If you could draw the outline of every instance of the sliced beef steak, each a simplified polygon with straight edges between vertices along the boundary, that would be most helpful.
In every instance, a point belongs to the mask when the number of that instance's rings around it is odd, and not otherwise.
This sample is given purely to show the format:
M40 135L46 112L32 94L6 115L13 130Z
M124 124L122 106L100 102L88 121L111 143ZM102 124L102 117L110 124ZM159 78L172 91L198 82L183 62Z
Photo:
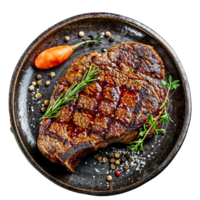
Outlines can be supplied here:
M97 75L97 81L87 87L76 96L79 98L66 104L69 106L58 111L59 117L51 119L44 119L41 125L38 140L38 148L44 156L53 162L63 164L69 171L74 172L80 161L91 152L99 148L103 148L112 143L128 143L138 138L137 131L142 125L147 123L149 115L158 116L160 106L159 101L163 101L166 96L166 92L160 80L164 78L164 66L162 60L152 47L148 45L137 43L123 43L118 46L114 47L101 55L96 52L85 55L75 60L67 71L64 77L61 78L51 98L50 104L53 104L60 94L64 92L75 82L80 82L86 70L90 68L91 64L103 71Z

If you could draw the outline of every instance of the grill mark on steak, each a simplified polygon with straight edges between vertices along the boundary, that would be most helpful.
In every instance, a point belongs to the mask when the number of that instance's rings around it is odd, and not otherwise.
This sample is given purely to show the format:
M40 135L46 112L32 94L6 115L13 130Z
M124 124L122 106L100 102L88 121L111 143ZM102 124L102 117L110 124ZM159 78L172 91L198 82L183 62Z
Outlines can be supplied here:
M165 99L166 92L160 81L164 76L164 67L162 61L156 52L150 46L136 43L124 43L115 47L100 55L96 52L84 55L72 62L64 77L60 79L50 101L51 106L61 93L66 91L74 81L80 82L84 73L90 66L93 62L93 67L97 67L104 71L96 75L97 81L87 87L77 95L78 99L67 103L68 107L59 110L56 114L61 114L58 118L50 119L44 119L42 122L38 139L38 147L44 156L53 162L62 163L69 171L74 172L81 159L89 153L99 148L103 148L112 143L117 142L128 143L137 138L137 131L143 123L147 123L148 118L151 113L155 118L159 113L159 106L158 101Z

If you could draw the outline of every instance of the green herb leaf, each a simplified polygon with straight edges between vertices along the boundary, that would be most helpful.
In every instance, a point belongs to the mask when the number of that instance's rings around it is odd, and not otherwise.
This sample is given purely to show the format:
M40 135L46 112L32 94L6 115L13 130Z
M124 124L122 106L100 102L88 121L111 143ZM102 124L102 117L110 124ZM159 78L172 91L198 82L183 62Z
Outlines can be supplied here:
M141 131L140 133L139 131L139 136L143 137L145 135L145 131Z
M153 118L153 117L152 113L149 117L148 122L148 124L152 124L154 119Z
M154 128L154 130L157 126L157 123L153 123L152 125Z
M132 149L135 151L139 150L138 149L138 146L136 146Z
M134 144L135 143L136 144L140 141L134 141L129 143L130 144Z
M169 82L171 85L172 81L172 76L170 74L169 78Z
M162 80L161 79L162 84L167 87L171 86L166 82L167 81Z
M101 42L102 38L100 37L98 37L97 40L99 42Z
M175 84L179 82L179 80L176 80L171 83L174 84Z
M164 117L166 118L161 119L160 122L161 123L165 123L166 125L168 118Z
M145 124L143 124L143 127L146 132L147 130Z
M145 151L143 147L143 141L140 146L141 149L144 153Z
M171 88L171 89L175 89L181 85L179 84L174 84Z
M164 102L159 109L160 110L168 103L166 102Z
M172 122L175 122L170 118L169 116L169 120Z
M87 36L92 39L90 40L94 40L94 36L92 35ZM96 42L90 42L91 45L95 43Z
M165 130L163 129L155 129L160 132L165 132Z
M93 40L94 40L94 36L92 35L87 36L92 39Z

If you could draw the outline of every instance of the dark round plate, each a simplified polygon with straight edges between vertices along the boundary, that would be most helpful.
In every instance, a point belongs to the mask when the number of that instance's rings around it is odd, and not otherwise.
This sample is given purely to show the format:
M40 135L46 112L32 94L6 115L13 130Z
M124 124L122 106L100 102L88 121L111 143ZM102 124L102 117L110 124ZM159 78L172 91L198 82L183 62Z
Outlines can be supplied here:
M183 142L187 132L191 115L191 101L189 85L185 72L179 59L176 54L166 41L151 29L135 20L119 15L107 13L89 13L76 16L65 20L55 25L44 32L29 46L20 59L14 71L10 85L9 106L11 125L11 129L23 153L34 167L51 181L67 189L78 192L95 195L110 195L117 194L131 190L145 183L153 178L161 172L172 160L180 148ZM86 53L97 51L101 53L102 48L110 48L114 45L120 44L122 42L135 41L151 45L159 54L163 60L166 70L166 80L170 73L175 80L179 79L181 84L172 97L173 101L167 109L174 123L168 122L165 128L167 132L163 135L159 135L145 141L146 153L137 152L134 156L134 160L128 172L121 169L121 174L118 178L114 175L114 171L109 171L109 163L104 164L96 162L96 156L100 154L106 156L109 151L119 151L123 153L126 148L122 145L113 145L103 150L100 150L89 155L79 165L74 174L68 172L63 166L52 163L44 157L39 151L36 144L39 131L40 123L39 119L42 115L40 109L45 99L49 99L57 82L64 74L73 60ZM111 31L116 38L113 43L109 42L105 37L102 45L95 44L91 46L78 48L67 61L60 66L49 70L39 70L34 65L34 61L37 55L42 51L51 47L65 44L64 38L67 34L71 39L67 44L71 45L82 41L78 36L78 32L82 30L87 35L95 35L99 32ZM35 91L41 92L43 97L37 101L34 96L34 92L30 92L28 88L35 79L37 74L43 75L43 86L37 87ZM113 181L108 183L106 180L108 174L113 175ZM49 76L50 71L56 72L56 76L53 80ZM51 85L48 87L44 86L45 81L51 79Z

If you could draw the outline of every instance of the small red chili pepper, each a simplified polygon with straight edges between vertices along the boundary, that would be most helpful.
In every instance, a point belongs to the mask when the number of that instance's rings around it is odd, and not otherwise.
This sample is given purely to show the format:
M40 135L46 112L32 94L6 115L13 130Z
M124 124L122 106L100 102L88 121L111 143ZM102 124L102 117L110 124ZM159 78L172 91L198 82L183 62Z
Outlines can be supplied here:
M119 176L120 175L120 171L116 171L116 175Z

